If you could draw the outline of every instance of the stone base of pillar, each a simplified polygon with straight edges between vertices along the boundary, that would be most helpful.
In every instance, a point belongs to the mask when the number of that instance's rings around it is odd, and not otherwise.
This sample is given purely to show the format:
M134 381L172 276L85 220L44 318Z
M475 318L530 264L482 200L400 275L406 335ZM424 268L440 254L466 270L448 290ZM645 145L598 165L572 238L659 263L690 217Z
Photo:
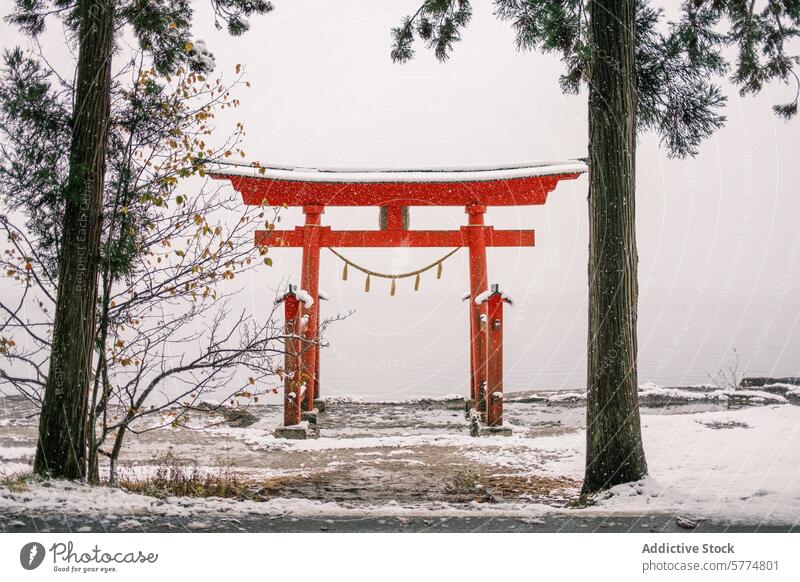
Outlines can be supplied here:
M306 421L296 425L280 426L275 428L273 435L277 438L282 438L296 440L303 440L313 438L317 438L318 434L316 426Z
M505 425L492 427L484 425L482 425L478 428L478 432L477 436L512 436L512 430L510 426Z

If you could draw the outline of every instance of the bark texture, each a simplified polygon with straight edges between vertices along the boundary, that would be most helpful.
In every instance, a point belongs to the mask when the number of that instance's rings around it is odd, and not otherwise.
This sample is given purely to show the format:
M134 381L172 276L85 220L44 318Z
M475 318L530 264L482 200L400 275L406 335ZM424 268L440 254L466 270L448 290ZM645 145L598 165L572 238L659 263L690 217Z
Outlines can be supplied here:
M589 160L590 176L589 199L589 314L587 390L587 456L583 492L591 493L622 483L641 479L647 471L641 438L637 385L637 255L635 231L635 195L636 95L634 54L635 44L634 24L635 0L591 0L590 5L591 18L590 31L592 52L589 99Z
M110 111L110 76L114 28L114 2L109 0L80 0L79 5L79 49L68 184L64 194L66 199L59 262L59 275L49 371L43 400L34 470L37 474L81 480L86 477L87 411L95 333L95 314L97 291L98 251L100 244L107 135Z

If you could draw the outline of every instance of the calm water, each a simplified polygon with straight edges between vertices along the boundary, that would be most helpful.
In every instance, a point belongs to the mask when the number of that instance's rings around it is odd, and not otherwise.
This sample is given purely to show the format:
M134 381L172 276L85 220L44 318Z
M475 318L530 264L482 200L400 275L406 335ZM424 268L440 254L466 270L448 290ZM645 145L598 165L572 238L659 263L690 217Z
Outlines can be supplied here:
M346 327L363 333L363 326L351 323L344 324L329 334L333 347L323 351L321 372L325 394L355 396L370 399L389 399L453 393L466 393L468 372L467 327L466 322L458 322L444 332L421 324L416 330L406 329L393 333L373 328L369 334L348 334ZM752 375L800 375L797 355L800 350L794 337L788 346L770 338L754 356L758 337L745 330L733 337L721 326L700 337L684 337L681 329L648 327L640 329L639 382L655 382L662 385L681 385L705 383L722 368L728 368L734 362L733 347L740 353L740 372ZM556 312L545 323L530 317L529 324L542 323L508 330L505 354L505 390L571 389L585 387L585 341L586 327L583 316L576 318L574 313ZM374 310L361 309L354 319Z
M373 292L340 294L322 306L329 313L337 307L356 309L348 319L332 326L328 335L331 347L322 351L322 377L325 394L357 396L367 399L388 399L467 392L468 342L467 304L460 301L461 292L416 294L409 290L391 298L380 283L378 292ZM769 304L749 307L698 302L691 299L651 300L644 296L639 319L639 381L670 385L708 383L711 377L735 364L735 349L739 356L739 373L751 375L800 375L800 338L797 312L788 313ZM528 296L515 295L515 305L506 311L505 346L506 390L571 389L585 387L586 304L583 298L567 295L539 299L535 293ZM350 289L362 283L350 283Z
M688 236L659 214L643 211L640 223L639 382L680 385L704 383L734 361L734 348L740 355L740 373L751 375L800 375L800 236L800 231L773 230L768 244L755 235L732 245L720 234L710 240ZM467 304L460 299L468 288L467 252L462 251L446 261L442 278L437 281L435 271L423 274L419 292L413 291L413 279L399 280L395 297L389 295L389 281L373 279L370 293L364 293L364 276L351 268L347 282L342 280L342 263L323 248L320 283L331 299L322 303L323 317L354 310L350 317L331 326L327 337L332 347L323 350L321 376L324 394L360 397L376 400L467 392L468 364ZM546 209L491 209L486 221L498 228L537 228L536 249L491 249L488 254L490 282L500 282L516 301L506 312L505 343L505 390L576 389L585 387L587 234L580 196L553 196ZM349 258L373 270L391 273L412 271L441 257L447 249L401 249L343 249ZM276 266L268 272L260 269L246 285L247 308L257 314L267 309L264 297L288 278L295 282L300 262L300 250L275 251ZM464 223L463 209L423 210L414 208L413 229L456 228ZM325 222L338 228L375 229L376 209L326 209ZM289 214L288 229L302 218ZM737 230L728 224L721 234ZM704 218L693 213L686 221ZM665 252L679 246L679 254Z

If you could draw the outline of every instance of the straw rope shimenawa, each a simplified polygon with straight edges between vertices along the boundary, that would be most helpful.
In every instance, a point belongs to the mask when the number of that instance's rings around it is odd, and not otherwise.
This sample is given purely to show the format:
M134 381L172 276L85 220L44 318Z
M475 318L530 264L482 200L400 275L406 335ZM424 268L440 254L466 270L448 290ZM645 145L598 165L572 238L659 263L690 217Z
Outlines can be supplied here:
M342 275L342 280L347 280L348 276L348 267L352 267L361 272L367 275L365 286L365 292L370 292L370 287L371 277L374 277L392 280L390 291L390 295L395 295L396 289L396 280L412 277L416 277L414 289L415 291L419 290L421 274L436 267L437 269L437 279L441 279L443 268L443 262L456 253L460 248L455 248L436 261L426 266L416 270L397 274L384 273L368 269L354 262L332 248L328 247L328 250L345 263Z

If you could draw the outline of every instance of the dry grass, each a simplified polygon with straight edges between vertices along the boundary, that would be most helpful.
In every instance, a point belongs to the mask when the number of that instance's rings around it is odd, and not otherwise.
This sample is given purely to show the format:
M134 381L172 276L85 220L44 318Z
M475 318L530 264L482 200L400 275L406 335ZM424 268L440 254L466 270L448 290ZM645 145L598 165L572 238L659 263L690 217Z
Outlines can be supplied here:
M479 483L479 474L472 469L457 471L450 477L444 481L444 492L449 495L463 495L474 494Z
M578 493L581 483L575 480L561 477L504 475L493 476L482 478L482 484L496 496L506 499L522 499L559 506L563 506L575 502L578 498Z
M574 489L580 487L580 482L572 479L541 476L541 477L507 475L500 476L489 476L484 479L485 485L494 488L500 493L509 496L534 495L550 495L564 491Z
M480 502L495 502L503 500L518 500L533 501L561 507L575 501L578 497L581 482L570 479L541 476L503 475L482 474L472 469L457 471L445 480L443 490L446 496L458 498L457 501L467 501L473 499Z
M29 489L29 482L35 478L32 473L16 473L3 477L0 481L0 486L7 488L10 492L17 493L24 492Z
M258 501L264 501L287 492L309 485L319 485L320 475L291 475L262 479L248 478L237 473L229 466L223 466L212 472L200 470L196 467L183 465L169 452L160 459L153 475L144 479L121 470L119 482L120 487L129 491L162 499L168 497L216 497Z
M162 499L168 497L216 497L244 499L249 497L252 484L244 480L229 469L221 468L217 473L203 473L196 468L189 468L174 464L162 464L157 468L155 473L151 478L143 479L120 477L119 486L129 491Z

